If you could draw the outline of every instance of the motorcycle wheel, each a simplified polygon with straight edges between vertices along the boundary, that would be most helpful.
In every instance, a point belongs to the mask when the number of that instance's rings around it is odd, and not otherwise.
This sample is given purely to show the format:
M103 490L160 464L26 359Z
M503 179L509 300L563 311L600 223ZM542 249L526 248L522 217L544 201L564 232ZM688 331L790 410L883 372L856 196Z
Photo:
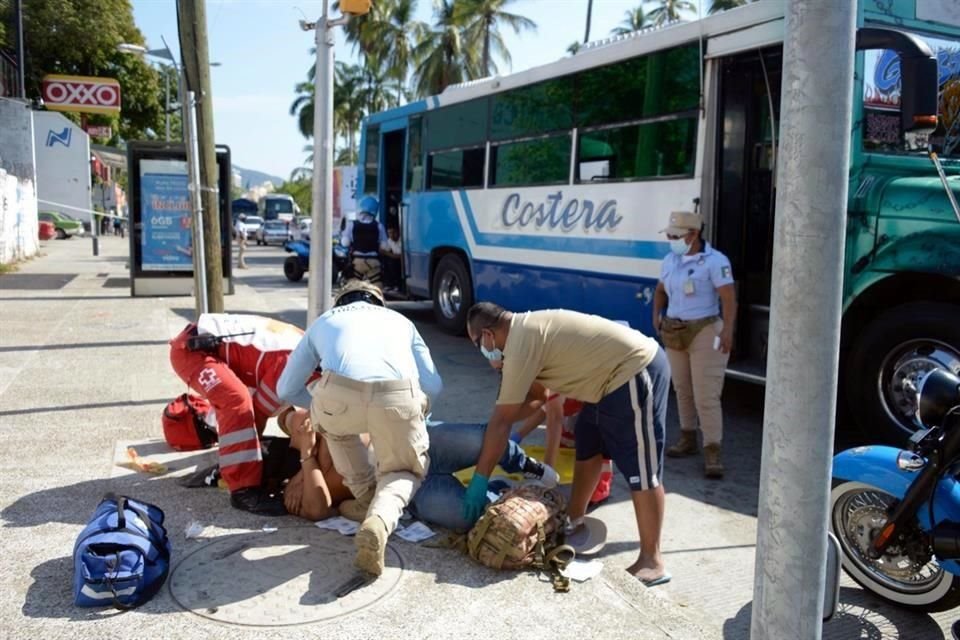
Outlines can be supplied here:
M912 559L897 546L890 547L885 555L877 559L870 558L866 552L871 542L887 523L886 510L897 498L879 489L859 482L845 482L832 489L830 528L839 541L842 552L842 565L847 574L865 589L885 600L902 607L925 612L934 612L950 609L960 604L960 578L944 570L934 558L922 565Z
M300 263L298 256L288 256L284 262L284 273L288 280L292 282L298 282L303 278L304 270Z

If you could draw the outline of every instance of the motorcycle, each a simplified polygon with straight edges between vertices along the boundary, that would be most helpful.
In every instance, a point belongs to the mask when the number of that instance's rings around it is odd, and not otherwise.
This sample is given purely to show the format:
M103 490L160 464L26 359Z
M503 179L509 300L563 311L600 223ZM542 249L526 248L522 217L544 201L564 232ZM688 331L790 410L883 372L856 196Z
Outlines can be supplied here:
M309 240L291 240L284 244L284 248L287 252L295 254L285 258L283 267L285 276L292 282L299 282L309 269L310 244ZM338 238L334 237L333 242L333 253L332 286L337 287L342 286L343 282L348 278L351 271L349 255L349 250L340 244Z
M906 608L927 612L941 611L960 605L960 435L960 376L938 369L924 375L920 385L917 417L924 428L913 435L906 450L883 446L863 446L841 452L834 457L831 498L830 527L840 544L843 569L862 587L888 601Z

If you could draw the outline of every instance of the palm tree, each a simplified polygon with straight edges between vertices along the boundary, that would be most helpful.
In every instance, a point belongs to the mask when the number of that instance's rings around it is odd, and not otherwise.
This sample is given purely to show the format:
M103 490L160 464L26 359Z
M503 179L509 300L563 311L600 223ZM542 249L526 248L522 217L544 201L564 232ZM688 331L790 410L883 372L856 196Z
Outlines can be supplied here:
M576 55L583 46L583 44L578 41L575 41L567 47L566 52L571 55Z
M476 49L465 45L462 33L461 12L454 10L454 0L434 0L434 26L425 33L414 49L416 87L415 93L422 97L439 93L449 85L478 77L480 73L480 62L476 54Z
M463 33L467 48L482 48L480 67L481 75L492 75L498 70L491 58L491 47L498 55L509 67L511 58L498 27L503 24L511 28L515 34L525 31L536 31L536 23L526 17L504 11L505 7L516 0L458 0L455 13L457 18L463 25Z
M747 3L748 0L713 0L708 13L712 14L743 6Z
M366 111L366 94L364 84L364 71L357 65L351 65L338 61L335 66L334 107L334 126L336 135L342 137L347 140L347 146L351 153L356 153L356 135Z
M647 26L647 17L644 12L642 5L626 12L624 20L615 28L611 31L611 35L615 36L624 35L637 31Z
M366 62L383 69L386 77L395 80L396 98L397 104L401 100L413 60L414 43L423 37L428 29L427 25L414 19L417 0L389 0L379 2L376 13L362 25L357 35L364 44Z
M696 6L689 0L659 0L661 5L649 12L648 16L656 26L660 26L668 22L681 19L681 12L686 11L696 12Z
M315 87L312 81L298 83L295 88L297 96L291 105L289 111L290 115L297 117L298 129L304 137L309 138L313 136L314 126L314 109Z

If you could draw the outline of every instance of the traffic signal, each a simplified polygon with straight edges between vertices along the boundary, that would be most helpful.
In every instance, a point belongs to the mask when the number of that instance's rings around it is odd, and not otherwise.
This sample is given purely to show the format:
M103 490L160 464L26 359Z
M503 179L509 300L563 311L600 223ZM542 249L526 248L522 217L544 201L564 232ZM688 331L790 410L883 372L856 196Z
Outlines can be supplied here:
M348 14L356 16L366 15L371 9L372 4L371 0L340 0L339 7L344 14Z

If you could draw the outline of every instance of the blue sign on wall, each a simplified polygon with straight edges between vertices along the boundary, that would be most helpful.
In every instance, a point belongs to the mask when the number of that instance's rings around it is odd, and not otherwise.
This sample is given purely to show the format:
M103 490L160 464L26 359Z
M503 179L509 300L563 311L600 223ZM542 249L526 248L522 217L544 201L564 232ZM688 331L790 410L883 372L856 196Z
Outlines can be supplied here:
M141 178L141 220L143 232L141 238L141 269L145 271L193 271L191 211L187 176L175 173L144 173Z

